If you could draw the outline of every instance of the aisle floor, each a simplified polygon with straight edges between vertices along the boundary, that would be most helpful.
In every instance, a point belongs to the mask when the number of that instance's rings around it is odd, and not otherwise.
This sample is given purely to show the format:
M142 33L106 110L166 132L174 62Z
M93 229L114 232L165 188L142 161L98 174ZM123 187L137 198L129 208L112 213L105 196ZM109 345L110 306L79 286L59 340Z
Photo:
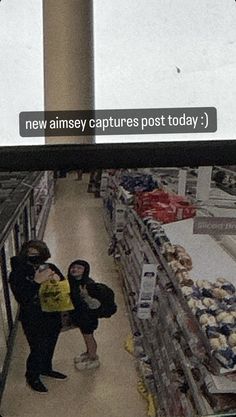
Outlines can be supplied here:
M93 194L87 194L88 175L84 175L83 180L77 182L71 173L68 178L58 180L55 192L55 202L51 209L44 238L52 253L51 262L55 263L63 272L67 271L68 264L75 259L86 259L91 265L91 275L94 279L108 284L115 290L118 307L118 313L110 319L101 319L96 335L101 365L99 369L87 371L77 371L73 365L73 357L84 351L84 345L80 333L77 329L62 333L59 338L54 357L54 368L68 374L69 379L63 382L54 380L44 380L49 390L48 395L40 395L32 391L26 386L24 377L25 365L25 360L28 354L28 348L20 324L18 330L7 382L2 401L2 413L4 417L88 417L146 417L146 403L137 391L137 377L134 358L124 348L124 343L130 332L130 328L124 302L119 276L112 257L108 256L107 251L109 240L107 233L104 227L103 216L102 199L96 199Z

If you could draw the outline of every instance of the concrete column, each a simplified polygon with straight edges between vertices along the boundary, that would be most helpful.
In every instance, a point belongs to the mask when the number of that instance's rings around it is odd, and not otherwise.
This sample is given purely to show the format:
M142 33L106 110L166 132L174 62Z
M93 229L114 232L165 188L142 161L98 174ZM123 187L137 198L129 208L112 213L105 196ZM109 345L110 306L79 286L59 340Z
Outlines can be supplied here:
M179 171L178 180L178 195L183 196L187 195L186 194L186 190L187 174L187 170L180 169Z
M93 0L43 0L44 43L45 110L90 110L94 109L94 89L93 34ZM90 136L79 137L69 136L67 137L46 137L46 143L53 144L78 143L92 143L95 139Z
M212 171L212 167L210 166L203 166L198 168L197 188L197 191L196 196L197 200L205 201L209 200L210 195L211 181Z

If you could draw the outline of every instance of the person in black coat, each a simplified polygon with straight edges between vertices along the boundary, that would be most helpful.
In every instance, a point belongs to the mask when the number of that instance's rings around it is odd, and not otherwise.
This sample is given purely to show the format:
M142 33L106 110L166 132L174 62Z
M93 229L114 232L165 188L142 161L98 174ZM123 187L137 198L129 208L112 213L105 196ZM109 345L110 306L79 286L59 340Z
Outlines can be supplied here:
M94 280L89 277L90 269L88 262L81 260L77 260L72 262L68 270L68 278L70 286L71 298L74 308L70 313L71 321L73 325L79 328L83 336L87 350L79 356L74 358L75 365L78 370L91 369L99 367L100 365L99 359L97 353L97 344L94 336L94 332L98 326L98 319L95 311L100 307L101 303L97 299L90 297L86 289L86 285L94 283Z
M40 285L44 282L50 279L64 279L63 275L55 265L45 262L51 257L48 247L43 241L36 240L32 240L23 244L19 255L11 259L12 270L10 274L9 281L11 289L20 307L19 316L22 326L30 348L30 353L27 359L25 376L28 384L33 390L42 393L47 393L47 389L40 379L40 375L46 376L62 380L67 378L65 375L52 369L52 360L54 351L61 328L61 314L58 312L43 312L41 308L39 294Z

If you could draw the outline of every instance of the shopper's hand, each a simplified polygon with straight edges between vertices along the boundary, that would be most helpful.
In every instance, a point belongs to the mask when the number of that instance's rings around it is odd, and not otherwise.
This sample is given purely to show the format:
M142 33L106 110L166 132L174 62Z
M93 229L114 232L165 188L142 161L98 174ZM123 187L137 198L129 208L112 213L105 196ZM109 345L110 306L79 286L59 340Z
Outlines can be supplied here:
M51 279L54 279L54 275L57 275L49 268L46 269L42 271L41 272L37 270L35 274L34 281L39 284L40 284Z
M53 271L51 278L49 279L56 281L60 281L60 277L54 272Z
M85 298L89 295L85 284L84 286L80 286L80 295Z

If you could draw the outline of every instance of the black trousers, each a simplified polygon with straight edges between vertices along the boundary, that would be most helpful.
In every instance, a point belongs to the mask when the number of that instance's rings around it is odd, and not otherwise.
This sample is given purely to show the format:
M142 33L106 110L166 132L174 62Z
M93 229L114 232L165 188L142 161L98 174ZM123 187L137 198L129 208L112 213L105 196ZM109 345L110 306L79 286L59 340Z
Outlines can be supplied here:
M52 319L49 316L48 320L43 320L32 322L33 320L21 319L22 326L30 348L30 353L27 359L26 364L26 371L25 375L27 380L33 381L40 377L40 374L52 370L52 360L57 341L61 328L61 322L56 317Z

